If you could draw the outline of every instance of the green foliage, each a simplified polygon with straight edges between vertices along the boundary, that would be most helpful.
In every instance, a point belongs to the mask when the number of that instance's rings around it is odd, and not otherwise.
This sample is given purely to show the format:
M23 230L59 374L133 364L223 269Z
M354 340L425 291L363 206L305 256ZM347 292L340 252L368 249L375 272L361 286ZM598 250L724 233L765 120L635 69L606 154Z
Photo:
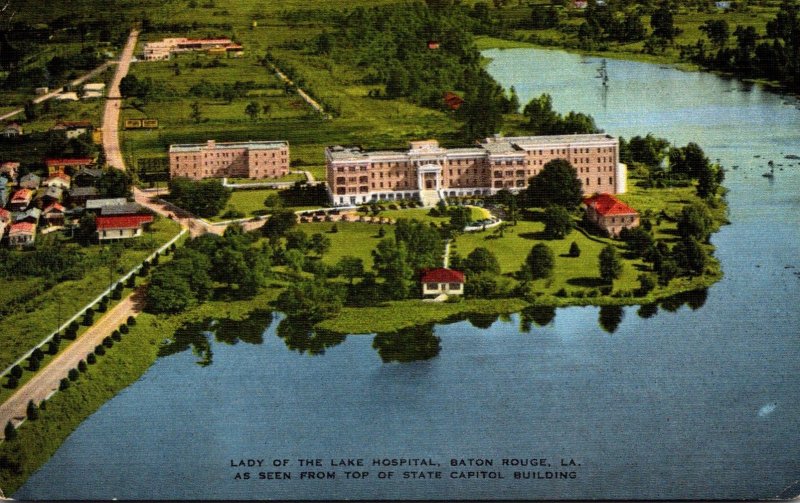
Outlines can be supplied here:
M12 441L16 439L18 434L11 421L8 421L4 429L4 439L7 441Z
M320 256L327 252L331 247L331 239L323 234L321 233L316 233L311 236L310 243L310 249L315 253Z
M26 416L28 420L34 420L38 419L39 415L38 407L36 405L31 399L28 403L26 410Z
M693 238L701 242L707 242L710 235L713 230L713 220L709 210L705 205L697 203L684 206L678 220L677 229L681 236L685 238Z
M651 234L641 227L637 227L632 229L624 228L620 233L620 238L626 242L631 252L638 257L644 257L653 246L655 246L655 240Z
M599 131L592 116L571 111L564 117L552 109L552 97L548 94L543 94L539 98L533 98L523 109L523 115L529 119L526 126L536 134L541 135L572 134L578 134L595 133Z
M411 219L399 218L395 226L395 239L398 244L405 244L406 253L406 262L411 269L415 271L425 268L433 268L439 265L444 249L443 243L439 232L427 223Z
M74 368L69 370L68 375L68 379L71 381L75 381L79 378L79 373L78 369Z
M88 370L88 366L86 361L81 359L78 365L78 370L81 372L85 372Z
M170 180L169 185L171 199L174 204L189 211L198 216L207 218L217 215L226 205L231 195L231 190L223 186L221 180L211 179L196 181L186 178L178 177Z
M345 278L349 279L351 286L353 283L355 278L363 276L364 272L364 268L363 259L346 255L340 259L336 267L340 275L344 276Z
M11 375L17 378L21 378L23 374L23 370L21 366L17 364L13 366L10 372Z
M600 278L607 283L611 283L621 275L623 268L623 264L615 246L613 245L606 245L600 253L599 258Z
M151 78L140 79L132 74L128 74L120 80L119 89L121 96L126 97L131 97L146 98L153 92L153 83Z
M564 239L573 229L574 224L571 216L568 210L562 206L556 205L552 205L547 207L543 215L543 220L545 224L545 234L552 239Z
M128 171L124 171L112 167L105 170L97 181L96 186L101 196L107 198L115 198L130 197L132 193L131 188L133 182L131 173Z
M569 256L575 258L580 257L581 251L579 245L575 242L573 241L570 246L569 252Z
M64 391L70 387L70 383L69 379L65 378L60 379L59 389L60 391Z
M282 209L274 212L267 221L261 228L262 234L272 242L283 236L286 232L297 224L297 216L292 210L286 209Z
M522 269L520 275L522 279L533 280L548 278L552 275L555 264L555 257L553 251L546 245L541 242L533 246L526 258Z
M673 249L672 253L679 269L685 274L692 275L699 275L703 273L708 260L707 253L701 244L694 237L690 236L682 239Z
M557 205L570 210L575 208L582 202L582 185L573 166L566 159L556 159L546 163L540 173L530 179L525 195L528 205L539 207L547 207L553 205Z
M125 334L129 333L129 329L127 325L125 324L121 324L118 330L120 333L121 334Z
M207 298L210 294L212 286L212 280L208 273L211 268L211 261L208 256L199 251L185 247L176 251L173 260L166 264L157 268L153 273L146 294L146 311L154 313L177 313L198 302Z
M136 318L133 316L129 316L126 321L126 324L130 327L135 326L136 324Z
M468 254L466 258L462 262L461 266L470 277L470 282L474 281L471 276L486 272L496 275L500 274L501 270L499 262L496 257L491 251L484 247L478 247Z
M87 308L84 314L83 321L82 319L82 324L85 326L90 326L93 324L94 320L94 310L91 308Z
M97 360L95 354L93 353L89 353L87 356L86 360L87 364L91 364L89 365L95 364Z
M326 282L320 279L293 282L279 296L275 305L289 316L301 316L305 319L314 322L336 316L342 308L345 293L341 286Z
M384 279L384 287L387 296L394 299L403 299L409 295L411 278L414 270L409 264L409 253L405 242L399 242L391 238L382 239L372 252L373 258L373 266L378 276Z
M656 287L656 281L652 275L642 273L637 278L640 284L640 286L637 292L639 296L646 296L650 292Z

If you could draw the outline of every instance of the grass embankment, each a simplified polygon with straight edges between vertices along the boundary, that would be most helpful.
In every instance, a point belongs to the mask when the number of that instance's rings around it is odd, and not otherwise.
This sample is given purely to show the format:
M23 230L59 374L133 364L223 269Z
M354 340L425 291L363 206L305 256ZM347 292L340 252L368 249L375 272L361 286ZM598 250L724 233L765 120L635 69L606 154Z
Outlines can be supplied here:
M4 368L12 363L37 344L57 327L59 320L63 323L109 286L109 267L101 258L102 246L92 245L83 249L87 252L87 261L91 261L95 266L88 268L80 279L61 282L22 303L17 311L0 319L0 369ZM129 243L111 265L111 276L114 280L140 263L149 255L179 232L179 225L167 219L159 218L151 225L151 231L147 233L135 243Z
M0 443L0 456L11 455L13 459L21 459L13 451L16 445L23 450L21 472L0 479L0 486L8 496L13 494L25 481L33 473L51 457L67 437L88 417L119 392L137 380L156 360L162 341L185 323L211 317L217 318L222 316L235 320L245 319L252 311L269 308L269 304L275 297L275 290L268 290L255 298L245 301L208 302L174 316L161 317L145 313L137 317L137 323L123 339L107 350L105 356L97 356L97 363L89 367L67 390L58 392L48 400L46 410L41 410L39 420L27 421L18 428L18 438L13 441Z

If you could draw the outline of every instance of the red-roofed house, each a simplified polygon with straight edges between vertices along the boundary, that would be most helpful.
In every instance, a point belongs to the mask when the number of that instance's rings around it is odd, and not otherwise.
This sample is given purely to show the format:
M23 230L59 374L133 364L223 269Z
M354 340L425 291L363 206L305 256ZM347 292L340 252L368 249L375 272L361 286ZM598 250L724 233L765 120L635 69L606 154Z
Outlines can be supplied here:
M13 211L24 211L30 204L34 193L35 192L31 190L26 188L17 191L13 194L11 200L9 204L9 209Z
M3 208L0 208L0 222L9 223L11 220L11 212Z
M64 173L68 167L74 172L80 170L78 169L86 168L94 164L94 159L86 157L88 158L50 158L45 161L48 168L48 174L52 175L56 173Z
M640 222L640 217L638 212L625 204L612 195L607 193L596 194L583 200L586 206L587 218L611 236L618 236L623 228L634 228L639 226Z
M55 202L46 207L42 212L42 217L49 225L53 226L57 226L64 225L65 219L65 208L59 203Z
M36 228L35 224L27 222L21 222L11 225L8 235L8 241L10 246L28 246L33 244L35 240Z
M438 41L434 40L429 40L427 43L427 45L428 49L432 49L433 50L438 49L440 48L440 44Z
M153 222L154 219L152 215L143 215L124 215L100 216L96 218L96 231L99 240L103 240L126 239L140 236L144 225Z
M442 294L453 295L463 295L465 279L463 272L444 268L437 268L423 271L421 277L422 291L423 295L438 295Z

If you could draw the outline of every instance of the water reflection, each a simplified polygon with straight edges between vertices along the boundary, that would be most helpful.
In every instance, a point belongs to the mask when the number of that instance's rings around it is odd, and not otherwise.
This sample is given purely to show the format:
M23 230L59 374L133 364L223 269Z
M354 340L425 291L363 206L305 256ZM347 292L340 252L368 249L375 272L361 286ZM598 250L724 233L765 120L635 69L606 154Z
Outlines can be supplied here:
M624 316L624 311L622 306L614 305L609 306L601 306L599 312L599 319L598 321L601 328L608 333L612 334L616 331Z
M294 317L287 317L282 320L278 326L276 332L277 336L281 338L290 350L315 356L325 354L326 349L339 345L346 339L346 335L336 333L313 327L312 323L305 319Z
M465 317L468 322L476 328L486 329L491 327L498 319L500 315L493 314L467 313Z
M231 345L236 344L240 341L250 344L263 344L263 334L273 321L273 312L257 310L253 312L247 317L241 320L207 318L197 322L187 322L175 331L171 339L159 348L158 353L160 357L176 354L190 349L199 359L196 363L201 366L208 366L214 361L209 336L213 336L216 341Z
M530 306L523 309L520 314L520 331L526 333L530 332L531 326L532 323L539 327L543 327L552 323L556 315L556 308L552 306Z
M708 295L708 289L704 288L686 292L680 293L662 300L659 304L665 311L674 312L685 304L694 311L699 309L704 306Z
M644 319L650 318L654 316L658 313L658 304L654 303L648 304L641 305L637 311L638 316Z
M441 339L433 333L433 323L402 329L393 332L379 333L375 336L372 346L378 353L384 363L397 362L403 363L430 359L436 357L441 349Z

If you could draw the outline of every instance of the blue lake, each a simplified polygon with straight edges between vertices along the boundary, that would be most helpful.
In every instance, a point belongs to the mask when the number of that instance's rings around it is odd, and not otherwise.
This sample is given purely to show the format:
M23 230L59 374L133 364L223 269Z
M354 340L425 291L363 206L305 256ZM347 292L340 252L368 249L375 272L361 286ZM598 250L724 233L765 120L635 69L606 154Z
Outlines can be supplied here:
M390 363L373 346L373 335L351 335L316 355L291 350L277 333L281 316L251 324L246 342L210 336L204 352L179 351L159 359L141 379L103 406L69 437L52 459L13 496L19 499L49 499L484 498L704 498L761 498L798 495L800 474L800 403L800 161L783 159L785 154L800 154L800 113L797 102L741 82L640 63L608 60L610 86L606 93L595 76L600 60L554 51L518 49L483 53L493 59L488 70L506 87L514 85L523 103L547 91L557 110L589 112L608 133L627 137L650 132L679 144L694 141L729 168L726 181L731 223L713 237L726 276L706 293L647 313L634 306L619 311L572 307L538 315L518 314L496 320L479 317L423 329L410 336L442 345L432 358L411 363ZM299 459L321 458L326 472L332 458L363 458L367 479L346 479L340 467L335 480L299 480ZM371 466L374 458L430 458L441 466L415 469L442 472L442 479L402 479L402 473L415 468ZM291 460L287 468L233 469L231 459ZM514 471L575 472L575 479L514 479ZM546 458L551 467L515 468L501 465L503 458ZM493 467L452 468L450 459L491 458ZM504 479L456 479L451 472L498 471ZM258 471L291 471L293 480L258 480ZM761 177L769 158L784 165L772 181ZM236 473L246 471L256 480L235 480ZM378 471L394 471L394 478L378 480ZM560 468L562 458L581 466Z

